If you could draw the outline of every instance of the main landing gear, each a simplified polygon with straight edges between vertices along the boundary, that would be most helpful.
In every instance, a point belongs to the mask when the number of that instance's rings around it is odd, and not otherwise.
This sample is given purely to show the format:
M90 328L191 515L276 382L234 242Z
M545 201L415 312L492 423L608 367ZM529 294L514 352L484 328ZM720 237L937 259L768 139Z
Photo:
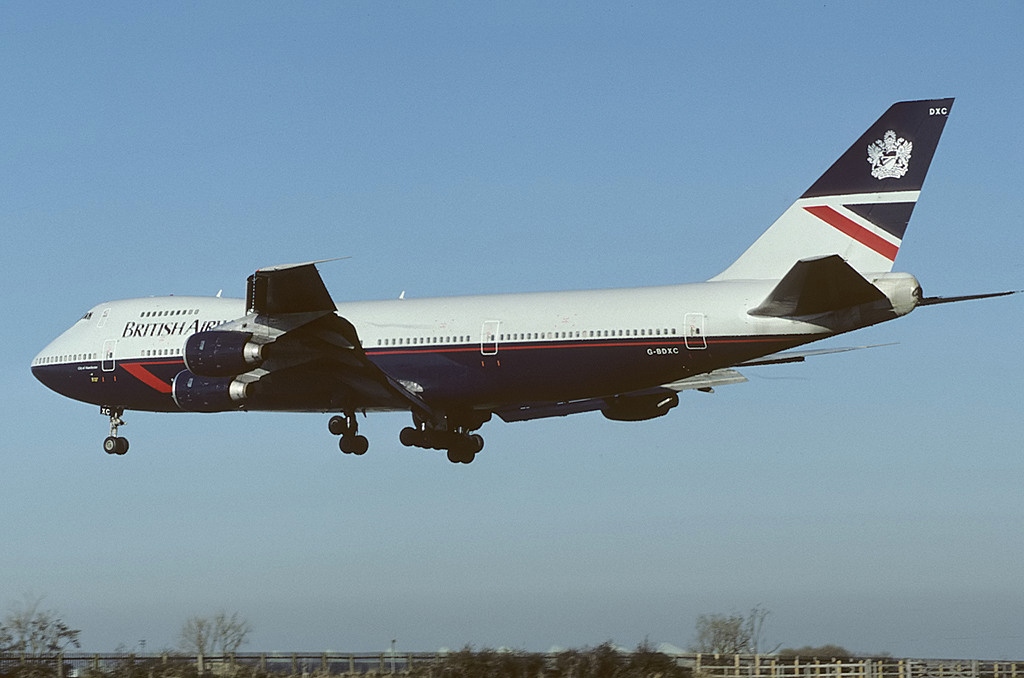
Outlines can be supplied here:
M400 434L400 442L407 447L418 447L426 449L446 450L448 459L453 463L470 464L484 447L484 441L481 435L471 432L487 421L474 419L472 426L446 424L448 428L442 428L438 425L425 423L414 416L415 427L404 428ZM354 415L344 413L330 417L328 428L331 434L340 436L339 447L345 454L363 455L367 451L369 444L365 436L359 435L357 422Z
M118 455L122 455L126 454L129 448L129 443L128 438L118 437L118 428L126 424L121 417L124 408L101 406L101 414L108 416L110 421L110 435L103 440L103 449L107 454Z
M484 446L484 439L478 434L473 433L462 427L457 427L453 430L440 430L428 427L420 423L418 428L406 427L400 432L400 441L404 446L440 450L447 450L447 456L450 462L467 464L472 462Z
M342 416L336 415L331 417L328 424L328 428L331 434L339 436L339 448L344 454L364 455L368 449L369 443L366 437L358 434L358 425L354 415L346 414Z

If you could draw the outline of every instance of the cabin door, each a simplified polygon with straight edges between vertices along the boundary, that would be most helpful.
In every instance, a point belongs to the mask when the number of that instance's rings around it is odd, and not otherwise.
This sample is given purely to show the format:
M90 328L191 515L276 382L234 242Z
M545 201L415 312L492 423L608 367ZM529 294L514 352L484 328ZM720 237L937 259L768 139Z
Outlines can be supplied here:
M684 343L686 348L690 350L700 350L708 348L705 335L705 315L702 313L686 313L684 317Z
M101 369L105 372L112 372L115 368L115 352L117 341L116 339L109 339L104 341L102 350L101 361Z
M498 353L499 333L500 321L494 320L484 321L481 332L481 354L487 356L493 356Z

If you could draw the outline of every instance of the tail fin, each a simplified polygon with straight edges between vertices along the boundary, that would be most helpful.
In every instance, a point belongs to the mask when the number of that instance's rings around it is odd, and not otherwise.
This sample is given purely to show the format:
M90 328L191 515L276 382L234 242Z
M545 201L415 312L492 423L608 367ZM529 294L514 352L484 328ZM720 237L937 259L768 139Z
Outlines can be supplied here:
M881 273L890 272L953 102L947 99L904 102L893 104L755 243L724 271L711 280L752 279L780 279L800 260L838 254L859 273Z

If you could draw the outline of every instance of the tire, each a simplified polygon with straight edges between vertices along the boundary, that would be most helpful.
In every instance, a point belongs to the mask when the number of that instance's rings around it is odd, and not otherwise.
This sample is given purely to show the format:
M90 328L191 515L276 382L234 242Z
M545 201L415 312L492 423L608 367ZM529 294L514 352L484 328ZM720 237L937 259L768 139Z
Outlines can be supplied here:
M399 437L399 439L402 445L408 447L420 446L419 443L421 439L420 433L417 429L410 427L406 427L401 430Z
M369 445L369 441L365 436L357 435L343 435L339 441L339 447L342 452L346 454L352 454L360 456L367 452Z
M347 423L345 418L337 415L331 417L328 423L329 432L333 435L344 435L347 431Z
M472 441L467 439L463 439L454 444L448 449L447 456L452 463L458 463L469 464L475 459L475 453Z

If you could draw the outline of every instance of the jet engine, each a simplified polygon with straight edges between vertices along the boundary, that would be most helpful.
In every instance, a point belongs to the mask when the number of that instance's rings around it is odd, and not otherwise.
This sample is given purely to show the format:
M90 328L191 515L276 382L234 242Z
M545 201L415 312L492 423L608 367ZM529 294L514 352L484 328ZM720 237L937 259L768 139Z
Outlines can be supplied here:
M249 371L263 363L263 346L251 341L252 333L231 331L215 331L196 332L185 341L184 360L187 368L192 374L210 377L232 377Z
M172 395L174 401L182 410L196 412L216 412L240 409L248 397L249 385L230 377L216 377L197 375L186 369L176 375L172 383Z
M606 405L601 411L606 418L617 421L639 421L656 418L667 414L669 410L678 405L679 399L677 393L667 392L648 395L626 396L616 396L607 400Z

